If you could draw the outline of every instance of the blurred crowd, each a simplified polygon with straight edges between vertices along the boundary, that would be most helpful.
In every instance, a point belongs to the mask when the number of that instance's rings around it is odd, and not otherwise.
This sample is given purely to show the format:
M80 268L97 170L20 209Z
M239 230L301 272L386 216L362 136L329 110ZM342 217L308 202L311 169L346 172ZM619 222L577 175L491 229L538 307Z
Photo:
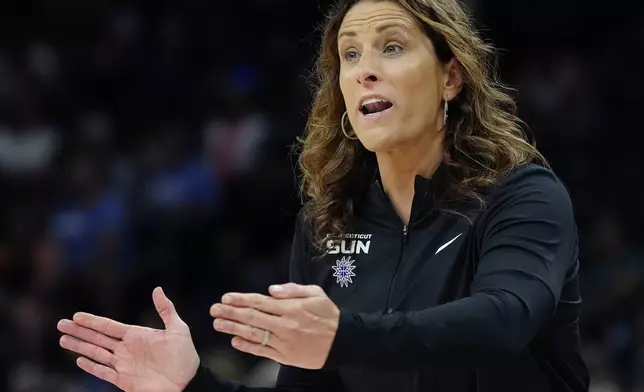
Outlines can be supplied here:
M109 386L76 370L73 357L58 347L57 320L81 309L132 323L161 326L151 302L151 289L161 284L191 329L203 361L219 374L255 385L271 385L276 366L232 351L227 338L212 331L208 307L227 290L265 292L270 283L285 281L294 218L299 207L293 142L303 129L310 101L309 75L319 41L318 25L328 1L257 0L238 2L202 0L126 1L82 0L8 0L0 4L0 150L0 389L12 392L112 391ZM644 256L641 238L644 210L639 181L644 164L640 151L639 107L643 104L644 75L636 58L644 53L644 12L633 3L611 2L611 8L575 0L530 2L468 0L487 38L504 49L498 65L504 80L516 88L521 117L529 124L539 146L571 191L580 231L584 304L583 326L584 352L593 375L594 391L628 392L644 390L644 291Z

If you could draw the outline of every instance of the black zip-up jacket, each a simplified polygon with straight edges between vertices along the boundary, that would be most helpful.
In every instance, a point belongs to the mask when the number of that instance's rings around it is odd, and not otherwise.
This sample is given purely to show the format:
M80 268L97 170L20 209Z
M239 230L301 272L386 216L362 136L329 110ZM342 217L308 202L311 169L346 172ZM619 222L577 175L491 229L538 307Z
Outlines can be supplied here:
M314 371L282 366L275 388L252 388L220 379L201 367L186 392L332 391L361 392L565 392L580 392L589 390L589 375L580 354L578 326L581 302L578 280L578 252L577 233L570 198L564 186L550 170L532 164L519 167L482 192L487 207L470 219L451 213L432 210L434 189L448 170L442 165L430 181L417 176L410 224L403 225L388 200L378 180L374 182L356 213L356 228L340 242L330 243L327 253L320 259L315 259L304 227L298 218L290 266L291 280L298 283L320 285L341 310L339 328L324 368Z

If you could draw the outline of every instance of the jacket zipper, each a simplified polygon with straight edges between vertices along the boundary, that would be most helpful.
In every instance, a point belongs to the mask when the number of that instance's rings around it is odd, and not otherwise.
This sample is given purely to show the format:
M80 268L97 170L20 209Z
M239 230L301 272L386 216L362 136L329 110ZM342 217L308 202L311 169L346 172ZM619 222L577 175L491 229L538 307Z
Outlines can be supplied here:
M409 229L408 225L403 225L401 250L400 251L399 256L395 270L390 282L388 294L387 305L387 313L389 314L393 312L392 303L393 288L396 281L397 275L399 271L400 267L402 263L404 248L408 242L408 235Z

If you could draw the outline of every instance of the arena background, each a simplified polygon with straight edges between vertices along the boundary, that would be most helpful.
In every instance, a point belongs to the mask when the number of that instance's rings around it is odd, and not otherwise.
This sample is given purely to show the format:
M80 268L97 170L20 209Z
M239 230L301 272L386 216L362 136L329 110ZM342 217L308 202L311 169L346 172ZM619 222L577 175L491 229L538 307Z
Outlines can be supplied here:
M310 101L308 77L319 41L318 25L328 2L315 0L148 0L134 1L82 0L1 0L0 13L0 391L111 391L109 386L76 370L72 356L58 347L57 320L79 310L95 312L132 323L160 326L149 296L154 285L162 285L192 329L204 363L223 375L255 385L271 385L276 366L231 351L228 338L212 331L208 307L229 289L265 292L269 283L284 282L294 217L299 207L291 144L302 131ZM488 38L503 49L499 67L505 81L518 89L520 115L529 123L542 150L571 191L581 234L584 310L583 321L584 351L593 375L594 391L642 391L644 372L642 286L644 267L642 248L642 133L644 18L641 2L550 0L468 1Z

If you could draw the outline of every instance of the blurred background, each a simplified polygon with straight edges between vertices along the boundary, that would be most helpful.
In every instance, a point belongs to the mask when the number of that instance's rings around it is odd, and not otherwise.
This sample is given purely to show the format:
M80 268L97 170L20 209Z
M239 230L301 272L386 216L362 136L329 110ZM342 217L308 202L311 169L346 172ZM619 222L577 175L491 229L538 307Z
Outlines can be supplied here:
M193 0L0 0L0 375L0 389L12 392L111 391L109 386L76 370L73 357L58 347L57 320L81 309L132 323L161 326L151 302L151 289L162 284L193 332L203 362L222 375L256 385L271 385L276 366L229 350L229 338L213 333L208 308L227 290L266 292L269 283L284 282L294 219L299 208L292 145L303 129L311 97L308 78L319 42L318 26L329 1L259 0L233 1ZM644 81L640 57L644 52L644 11L639 2L471 0L467 1L487 37L502 49L499 65L503 80L517 88L520 113L532 128L540 148L571 191L580 231L585 312L583 318L584 353L593 374L594 392L644 391L644 334L642 225L643 207L640 111Z

